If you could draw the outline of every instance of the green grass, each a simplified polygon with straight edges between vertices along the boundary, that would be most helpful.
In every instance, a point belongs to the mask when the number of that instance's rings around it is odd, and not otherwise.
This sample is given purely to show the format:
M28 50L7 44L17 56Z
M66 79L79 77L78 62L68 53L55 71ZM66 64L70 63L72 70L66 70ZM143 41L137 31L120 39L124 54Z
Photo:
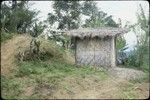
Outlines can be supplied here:
M123 91L124 98L129 99L134 99L138 97L130 90L132 89L128 89Z
M22 82L21 84L19 81L12 78L7 78L3 76L1 76L1 80L2 94L2 98L7 99L13 99L11 98L16 99L20 96L19 95L24 91L21 90L22 86Z
M78 68L74 65L65 63L66 62L51 61L51 63L49 63L38 61L24 61L22 62L18 62L18 69L13 71L14 74L15 75L9 78L3 78L2 81L3 98L7 99L11 98L18 99L16 98L21 98L22 96L25 92L23 88L30 86L34 87L35 88L34 93L30 96L25 98L31 99L35 99L39 98L43 99L44 97L44 93L41 93L41 89L45 88L47 89L54 90L58 88L65 77L70 77L70 76L75 78L77 77L81 79L81 80L87 77L95 75L100 77L99 78L100 80L104 80L107 79L108 75L107 74L104 70L96 70L87 66L82 67ZM21 81L18 79L22 78L22 79L26 77L28 79L26 80ZM50 92L52 93L48 95L50 95L54 92Z
M130 99L134 99L138 97L135 93L134 90L134 84L131 83L123 87L120 87L122 95L123 98Z
M19 65L17 72L16 71L16 76L19 77L27 76L29 77L34 75L38 75L55 76L59 76L59 78L66 76L75 75L82 77L89 75L101 75L101 77L105 78L106 72L103 70L95 70L92 68L88 66L86 66L78 68L74 65L73 64L69 64L62 62L55 61L51 61L51 63L42 62L38 61L34 61L26 62L27 61L18 63L18 67Z

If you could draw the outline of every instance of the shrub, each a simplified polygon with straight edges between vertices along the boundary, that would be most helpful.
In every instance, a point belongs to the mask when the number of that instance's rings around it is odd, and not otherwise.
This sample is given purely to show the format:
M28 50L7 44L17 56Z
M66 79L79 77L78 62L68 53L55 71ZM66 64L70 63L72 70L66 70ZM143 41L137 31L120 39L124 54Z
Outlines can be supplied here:
M49 59L53 59L62 60L63 58L63 53L65 52L52 41L50 41L40 38L36 38L34 42L32 41L31 40L30 47L28 47L24 50L20 52L16 55L17 59L21 61L28 61L32 60L32 61L36 60L40 60L44 61ZM37 46L36 43L40 44Z
M148 71L149 69L149 45L148 44L144 44L139 46L138 46L136 50L134 50L133 54L129 56L126 62L125 61L125 65L131 67L135 67L141 69L145 71Z
M2 32L1 35L1 40L0 41L2 42L12 38L14 34L15 33L10 33Z

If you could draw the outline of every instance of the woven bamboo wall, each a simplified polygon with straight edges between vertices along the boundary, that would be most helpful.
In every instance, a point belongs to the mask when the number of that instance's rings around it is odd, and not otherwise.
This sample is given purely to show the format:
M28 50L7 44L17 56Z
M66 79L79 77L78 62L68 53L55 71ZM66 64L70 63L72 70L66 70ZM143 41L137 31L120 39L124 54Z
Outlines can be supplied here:
M80 65L86 65L101 66L111 66L111 38L106 38L102 39L98 38L94 38L90 39L87 38L83 39L77 39L76 42L76 63Z

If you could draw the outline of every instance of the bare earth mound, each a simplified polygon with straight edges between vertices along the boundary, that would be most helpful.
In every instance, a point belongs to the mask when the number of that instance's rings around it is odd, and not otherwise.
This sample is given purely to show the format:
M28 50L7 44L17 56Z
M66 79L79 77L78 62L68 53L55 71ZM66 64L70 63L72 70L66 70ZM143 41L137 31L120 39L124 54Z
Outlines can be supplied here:
M15 65L16 66L14 62L15 58L14 55L15 57L15 53L16 55L18 51L19 53L19 50L26 48L29 44L31 40L31 37L28 35L16 35L18 36L14 36L12 39L8 40L5 42L1 44L1 74L3 75L7 75L5 76L9 75L11 70L14 69Z

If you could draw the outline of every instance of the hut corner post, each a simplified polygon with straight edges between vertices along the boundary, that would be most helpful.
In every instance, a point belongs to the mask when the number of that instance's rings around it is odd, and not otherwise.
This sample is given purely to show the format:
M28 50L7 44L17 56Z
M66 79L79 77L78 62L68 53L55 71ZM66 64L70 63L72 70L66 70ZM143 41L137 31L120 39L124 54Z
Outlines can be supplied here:
M112 37L111 42L111 67L116 67L116 50L115 43L116 37L114 37L116 36Z
M75 60L75 64L77 64L77 39L76 37L74 42L75 46L75 54L74 52Z

